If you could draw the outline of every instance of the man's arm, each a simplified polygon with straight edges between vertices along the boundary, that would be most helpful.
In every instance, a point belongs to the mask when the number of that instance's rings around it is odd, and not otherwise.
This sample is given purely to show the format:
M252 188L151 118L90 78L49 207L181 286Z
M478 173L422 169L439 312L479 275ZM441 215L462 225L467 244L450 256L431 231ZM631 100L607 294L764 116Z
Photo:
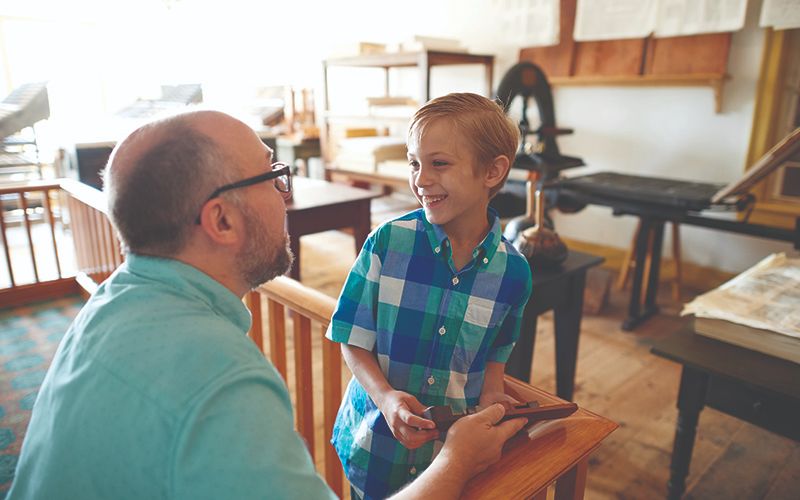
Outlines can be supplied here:
M414 449L429 441L437 438L439 433L435 429L435 424L431 421L418 416L424 411L424 406L412 395L402 391L397 391L389 384L379 366L375 355L371 352L352 345L342 344L341 348L344 359L351 371L384 416L394 436L405 446L410 449Z
M505 411L502 405L495 404L480 412L458 420L449 430L444 446L433 462L418 479L392 497L393 500L406 500L435 498L440 499L458 499L464 487L469 479L500 459L503 444L525 426L527 419L514 419L495 426L504 415Z

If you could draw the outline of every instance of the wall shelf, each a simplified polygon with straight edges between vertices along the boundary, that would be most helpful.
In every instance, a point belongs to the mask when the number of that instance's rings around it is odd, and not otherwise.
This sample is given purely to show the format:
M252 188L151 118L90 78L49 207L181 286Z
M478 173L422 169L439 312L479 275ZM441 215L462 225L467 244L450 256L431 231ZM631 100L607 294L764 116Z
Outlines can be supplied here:
M710 87L714 93L716 113L720 113L722 108L722 93L724 82L731 77L725 74L703 73L691 74L662 75L658 74L610 76L587 76L553 77L548 79L553 87L582 86L689 86Z

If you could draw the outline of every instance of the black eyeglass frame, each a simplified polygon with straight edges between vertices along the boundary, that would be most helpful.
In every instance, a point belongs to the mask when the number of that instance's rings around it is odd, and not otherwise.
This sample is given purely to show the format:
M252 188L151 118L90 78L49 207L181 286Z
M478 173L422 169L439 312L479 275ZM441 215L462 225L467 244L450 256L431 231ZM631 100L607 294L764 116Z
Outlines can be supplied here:
M280 162L276 162L271 165L272 169L271 171L224 185L218 188L203 202L203 206L211 200L217 197L221 194L227 191L253 185L270 180L278 178L285 175L287 179L286 189L282 189L278 183L275 183L275 187L279 192L287 194L292 192L292 168L284 163ZM198 225L200 222L200 214L195 221Z

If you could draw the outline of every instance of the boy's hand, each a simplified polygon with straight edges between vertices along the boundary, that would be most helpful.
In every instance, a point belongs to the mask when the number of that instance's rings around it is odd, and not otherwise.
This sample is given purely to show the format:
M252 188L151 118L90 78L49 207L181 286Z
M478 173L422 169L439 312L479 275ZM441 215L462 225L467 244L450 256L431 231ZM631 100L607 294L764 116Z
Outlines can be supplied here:
M513 405L520 404L517 400L507 394L503 392L489 392L485 393L482 393L479 399L479 406L482 408L486 408L490 406L495 403L507 402Z
M379 408L395 438L408 449L415 449L427 442L437 438L440 434L435 428L435 422L418 416L424 412L425 408L413 395L397 390L386 393L381 402Z

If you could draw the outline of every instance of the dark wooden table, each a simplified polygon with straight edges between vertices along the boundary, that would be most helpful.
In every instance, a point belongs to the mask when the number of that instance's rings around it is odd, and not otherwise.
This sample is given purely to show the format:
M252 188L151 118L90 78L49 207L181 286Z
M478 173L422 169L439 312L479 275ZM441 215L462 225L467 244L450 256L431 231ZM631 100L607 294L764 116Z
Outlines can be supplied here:
M679 499L683 493L691 459L699 414L705 405L795 440L800 440L800 364L777 358L695 334L688 324L667 338L656 341L651 349L654 354L683 364L677 404L679 410L668 485L668 499Z
M360 250L370 231L370 207L372 199L381 195L380 193L352 187L342 184L296 176L292 178L294 186L292 200L287 203L287 230L290 237L290 247L295 256L295 260L289 275L296 280L300 280L300 236L336 229L352 228L357 254Z
M560 267L548 269L532 266L532 293L524 312L520 337L506 365L506 373L529 383L538 315L550 310L554 310L556 357L556 393L560 398L571 401L573 396L578 344L582 314L584 288L588 269L603 262L604 258L576 251L570 251L567 259Z

